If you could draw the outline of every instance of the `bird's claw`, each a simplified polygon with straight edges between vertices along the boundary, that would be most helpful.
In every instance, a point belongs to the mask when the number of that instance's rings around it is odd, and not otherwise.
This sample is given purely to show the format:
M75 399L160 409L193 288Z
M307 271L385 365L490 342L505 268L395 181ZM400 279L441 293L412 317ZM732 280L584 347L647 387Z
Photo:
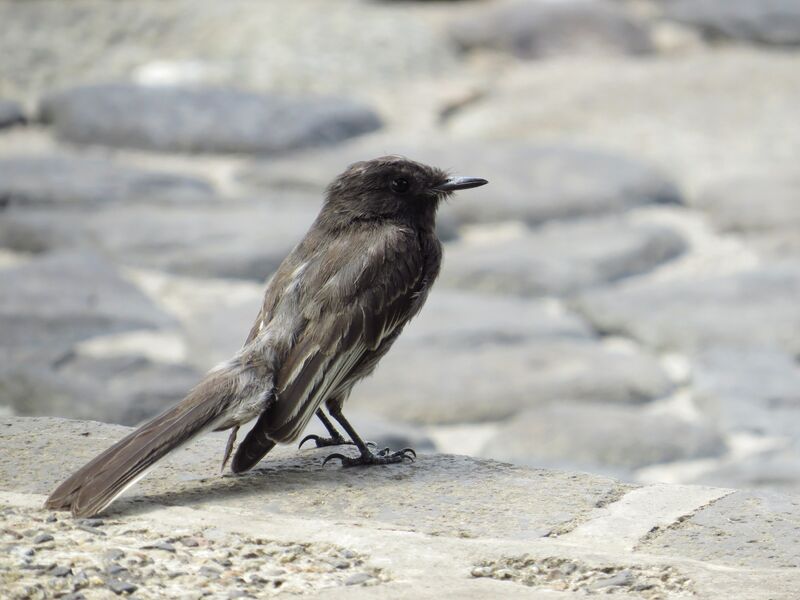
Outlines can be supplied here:
M334 453L327 456L324 460L322 464L323 468L327 462L333 459L341 459L343 466L348 459L349 458L344 455L338 453Z
M382 465L399 463L406 459L413 463L416 456L415 450L409 448L405 448L399 451L392 453L389 448L385 448L376 454L368 453L362 454L357 457L350 457L337 453L329 455L323 462L323 467L329 460L338 459L342 462L342 467L348 467L374 465Z

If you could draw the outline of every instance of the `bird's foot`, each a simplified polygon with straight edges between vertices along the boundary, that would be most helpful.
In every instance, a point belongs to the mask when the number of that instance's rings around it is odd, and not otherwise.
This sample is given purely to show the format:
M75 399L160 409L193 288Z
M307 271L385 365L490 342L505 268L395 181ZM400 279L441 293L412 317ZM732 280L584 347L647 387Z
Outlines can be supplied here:
M415 451L409 447L393 453L389 448L385 448L376 454L374 454L368 451L357 457L350 457L337 453L327 456L323 462L323 466L329 461L335 459L339 459L343 467L363 466L372 465L382 465L399 463L406 459L413 462L416 457Z
M315 442L317 448L342 445L355 445L354 442L346 440L344 437L340 436L322 437L311 433L302 439L297 448L301 448L305 443L310 440ZM374 442L366 442L367 446L377 447Z

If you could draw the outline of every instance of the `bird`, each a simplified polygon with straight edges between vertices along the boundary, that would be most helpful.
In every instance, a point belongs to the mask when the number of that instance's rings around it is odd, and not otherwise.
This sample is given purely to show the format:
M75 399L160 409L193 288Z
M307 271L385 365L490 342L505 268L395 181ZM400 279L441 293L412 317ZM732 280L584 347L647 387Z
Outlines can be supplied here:
M293 443L316 414L331 437L308 436L301 442L314 441L318 447L353 444L360 455L331 454L323 461L340 460L343 467L394 464L415 458L413 449L373 451L343 415L343 406L356 382L372 373L410 319L420 311L440 270L443 248L434 228L438 205L455 191L486 185L483 178L450 176L446 171L394 155L353 163L326 188L321 210L303 239L287 256L267 283L263 303L243 346L230 359L212 368L184 399L121 439L66 479L47 497L45 508L70 511L76 517L96 516L139 480L161 459L205 431L232 430L223 452L222 471L233 453L230 468L234 474L252 469L277 443ZM239 428L255 419L255 424L233 452ZM325 414L323 406L349 437L348 442Z

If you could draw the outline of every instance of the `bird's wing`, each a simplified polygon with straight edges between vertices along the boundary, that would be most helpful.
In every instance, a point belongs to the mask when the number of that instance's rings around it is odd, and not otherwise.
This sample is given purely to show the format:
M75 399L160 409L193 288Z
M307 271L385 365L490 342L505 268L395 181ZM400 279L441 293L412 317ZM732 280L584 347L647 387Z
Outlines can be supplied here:
M335 247L330 255L321 257L315 270L311 267L306 273L310 296L303 306L305 327L282 363L276 378L276 399L263 416L267 437L277 441L290 441L299 435L319 405L344 383L364 356L375 349L413 314L423 273L422 257L416 236L410 232L395 229L384 235L367 236L358 244L352 239L345 240L350 252Z

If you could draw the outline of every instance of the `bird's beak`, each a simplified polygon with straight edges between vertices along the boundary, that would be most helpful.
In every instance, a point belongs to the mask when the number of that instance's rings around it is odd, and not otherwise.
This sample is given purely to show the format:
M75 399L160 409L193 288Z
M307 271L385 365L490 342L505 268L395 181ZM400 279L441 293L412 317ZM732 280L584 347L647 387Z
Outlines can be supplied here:
M434 190L438 192L447 192L478 187L482 186L488 183L486 179L471 177L451 177L435 187Z

